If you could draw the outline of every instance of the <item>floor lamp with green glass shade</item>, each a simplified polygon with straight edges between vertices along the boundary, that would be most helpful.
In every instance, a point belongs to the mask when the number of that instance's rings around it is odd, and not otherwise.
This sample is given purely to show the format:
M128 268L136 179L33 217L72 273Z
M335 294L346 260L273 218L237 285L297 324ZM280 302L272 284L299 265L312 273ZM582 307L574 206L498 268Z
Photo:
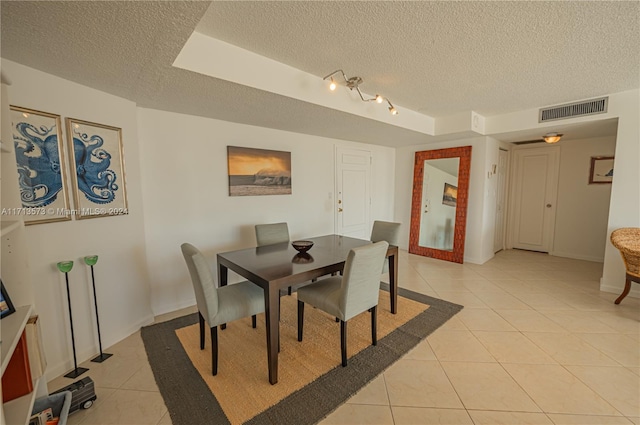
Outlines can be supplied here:
M69 316L73 352L74 364L74 369L70 372L64 375L65 377L72 378L76 378L84 373L89 370L88 368L78 367L77 362L75 342L74 329L73 323L71 302L69 284L68 273L72 270L73 266L73 261L62 261L57 263L57 267L59 271L64 273L65 275L68 302Z
M94 270L94 266L98 260L98 255L84 256L84 262L91 267L91 271L93 290L94 302L96 317L96 321L100 354L91 360L92 362L101 363L113 355L109 353L103 353L102 348L100 327L98 309L96 290L95 281Z

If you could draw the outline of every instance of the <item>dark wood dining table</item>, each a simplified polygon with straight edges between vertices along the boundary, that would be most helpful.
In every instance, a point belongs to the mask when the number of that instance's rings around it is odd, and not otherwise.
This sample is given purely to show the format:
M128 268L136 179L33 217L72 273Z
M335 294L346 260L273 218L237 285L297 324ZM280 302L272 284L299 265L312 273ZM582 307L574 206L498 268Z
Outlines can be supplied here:
M279 298L281 289L333 273L342 271L350 249L370 244L371 241L337 235L328 235L304 239L315 242L306 255L298 253L289 242L222 253L217 254L219 286L228 284L228 273L229 269L264 289L268 366L270 383L275 385L278 381L279 317ZM397 310L397 295L398 247L389 245L387 255L389 264L391 311L394 315Z

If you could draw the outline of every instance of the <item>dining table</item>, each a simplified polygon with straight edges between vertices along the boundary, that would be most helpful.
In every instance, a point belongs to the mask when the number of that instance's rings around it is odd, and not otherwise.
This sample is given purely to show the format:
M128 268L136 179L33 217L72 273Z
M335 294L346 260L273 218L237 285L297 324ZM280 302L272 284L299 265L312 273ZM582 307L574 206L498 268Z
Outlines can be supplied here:
M294 249L291 243L287 242L226 252L217 254L218 274L219 287L228 285L228 271L230 270L259 286L264 290L269 383L274 384L278 383L278 371L280 295L281 289L314 280L326 275L342 272L347 256L351 249L371 244L372 241L334 234L304 239L313 242L312 248L307 253L300 253ZM398 257L398 247L390 245L387 251L390 285L390 309L393 314L397 313ZM321 280L313 284L323 284Z

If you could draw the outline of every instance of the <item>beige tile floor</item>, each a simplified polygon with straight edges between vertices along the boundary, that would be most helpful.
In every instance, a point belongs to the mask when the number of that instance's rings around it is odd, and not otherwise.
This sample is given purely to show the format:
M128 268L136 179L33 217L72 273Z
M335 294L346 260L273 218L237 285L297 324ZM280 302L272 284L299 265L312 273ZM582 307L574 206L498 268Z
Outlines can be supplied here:
M463 310L325 419L321 424L557 424L640 424L640 299L628 297L618 306L612 304L617 295L598 291L602 264L548 256L544 254L512 250L498 253L495 258L483 265L449 263L400 252L399 282L402 287L464 305ZM69 424L172 424L149 367L140 336L138 332L105 351L114 353L114 357L101 364L90 363L90 375L95 382L98 398L93 408L71 415ZM54 390L70 382L61 376L48 384ZM155 318L162 321L196 310L192 308Z

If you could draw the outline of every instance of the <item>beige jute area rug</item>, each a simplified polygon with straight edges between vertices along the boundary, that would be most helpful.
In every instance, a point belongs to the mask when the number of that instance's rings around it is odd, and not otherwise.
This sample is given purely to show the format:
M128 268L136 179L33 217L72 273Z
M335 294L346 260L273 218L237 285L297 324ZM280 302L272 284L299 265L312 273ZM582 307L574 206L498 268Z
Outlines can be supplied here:
M307 305L305 309L304 338L303 342L297 342L297 300L295 295L282 297L280 326L281 348L279 355L278 384L270 385L268 376L264 314L258 315L258 328L252 329L250 317L230 323L224 331L218 329L219 347L218 375L211 376L211 341L207 330L205 349L200 351L197 313L165 323L143 328L142 335L153 372L174 424L227 424L260 423L297 424L317 422L345 401L350 396L394 362L427 335L460 310L460 306L401 289L398 299L398 314L390 314L389 293L381 289L378 310L378 346L371 346L370 314L366 313L351 319L348 324L348 345L349 365L344 369L340 364L340 327L335 318Z

